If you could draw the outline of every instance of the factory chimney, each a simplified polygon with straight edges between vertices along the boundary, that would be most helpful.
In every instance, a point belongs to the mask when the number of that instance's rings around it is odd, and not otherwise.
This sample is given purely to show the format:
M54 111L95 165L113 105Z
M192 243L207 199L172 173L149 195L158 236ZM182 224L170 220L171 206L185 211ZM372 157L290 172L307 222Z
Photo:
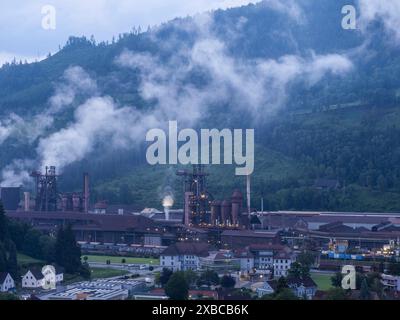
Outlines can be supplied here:
M84 173L84 195L83 199L84 205L84 212L87 213L89 212L89 200L90 196L89 189L89 175L88 173Z
M191 222L191 198L193 195L193 193L191 192L185 192L184 207L184 222L185 226L190 226Z
M251 209L251 176L249 175L247 175L247 181L246 185L247 193L247 208L249 217L250 219Z
M30 193L28 192L24 192L24 211L26 212L30 211Z

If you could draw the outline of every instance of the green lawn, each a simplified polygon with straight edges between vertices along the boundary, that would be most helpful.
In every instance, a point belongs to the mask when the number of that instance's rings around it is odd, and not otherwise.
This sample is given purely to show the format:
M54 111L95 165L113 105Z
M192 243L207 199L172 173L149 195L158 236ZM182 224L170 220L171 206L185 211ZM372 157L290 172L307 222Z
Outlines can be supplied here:
M20 253L18 253L17 256L17 260L19 265L22 266L28 266L34 264L43 264L44 262L42 261L31 257Z
M92 280L94 279L105 278L109 278L113 277L122 276L129 274L129 271L110 269L112 268L92 268L91 271L92 276Z
M318 290L324 291L328 290L333 287L332 286L331 281L331 276L332 278L333 274L328 274L312 273L311 276L311 278L315 281L318 286Z
M118 270L107 268L92 268L91 271L91 280L99 279L104 278L108 278L122 276L129 274L129 272L128 271ZM70 285L79 282L86 281L88 281L79 275L75 274L64 274L64 279L63 284L66 285Z
M122 259L126 259L126 264L144 264L155 265L159 265L159 259L145 258L124 257L110 256L106 256L86 255L82 255L82 262L84 258L84 256L88 257L88 263L93 262L106 263L107 259L111 261L111 263L116 263L120 264L122 263Z

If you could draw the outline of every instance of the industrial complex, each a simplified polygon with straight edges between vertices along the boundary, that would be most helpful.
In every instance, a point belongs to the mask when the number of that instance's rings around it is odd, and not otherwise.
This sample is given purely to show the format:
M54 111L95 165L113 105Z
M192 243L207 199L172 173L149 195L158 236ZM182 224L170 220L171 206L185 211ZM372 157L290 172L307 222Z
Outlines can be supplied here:
M183 190L181 195L184 200L184 208L173 208L173 200L167 195L162 202L163 211L153 208L138 209L127 205L108 205L106 200L91 204L89 175L85 172L81 192L59 193L57 185L58 176L55 167L47 167L44 173L36 172L32 173L36 188L34 194L23 192L22 188L1 188L1 198L9 218L21 221L46 234L55 234L61 226L70 225L81 248L83 254L158 259L158 268L176 271L188 271L214 270L221 274L236 274L239 278L263 283L263 287L253 288L259 296L273 292L274 282L277 278L286 277L298 254L307 249L317 253L317 258L312 268L336 273L345 264L351 263L364 272L376 270L377 264L386 261L396 261L400 255L400 214L390 213L312 212L282 211L272 212L255 210L250 207L251 188L248 176L245 196L239 189L233 190L230 199L216 199L207 189L207 174L203 166L197 165L190 170L178 171L177 176L182 178ZM133 287L143 289L143 282L115 282L82 283L66 287L64 291L48 294L43 298L52 300L61 299L126 299ZM304 294L311 299L317 294L315 283L309 278L297 282L291 278L294 292L301 298ZM165 299L163 292L143 292L139 290L138 299ZM400 277L389 278L386 274L386 284L393 292L400 282Z

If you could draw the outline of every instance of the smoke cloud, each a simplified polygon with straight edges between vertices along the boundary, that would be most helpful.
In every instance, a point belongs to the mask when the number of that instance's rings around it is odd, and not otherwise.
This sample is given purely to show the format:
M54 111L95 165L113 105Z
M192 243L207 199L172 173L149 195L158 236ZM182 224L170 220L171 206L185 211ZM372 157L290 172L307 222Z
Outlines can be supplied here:
M9 138L14 138L21 142L31 145L40 137L46 134L48 129L52 128L54 123L55 117L72 105L78 95L85 97L97 95L98 91L96 82L80 67L76 66L69 68L65 71L60 84L55 88L55 93L49 100L45 110L41 113L24 119L20 116L13 113L7 118L0 121L0 146Z
M49 101L49 109L42 114L36 116L37 123L27 136L34 132L33 139L38 140L35 157L31 160L17 160L3 170L3 185L17 185L25 182L29 176L27 171L34 165L43 168L49 165L55 165L60 172L67 166L88 156L96 150L103 148L126 149L133 148L143 141L147 130L157 127L162 127L170 120L176 120L183 125L188 126L196 125L206 116L220 108L230 108L229 112L240 111L250 115L255 123L262 121L282 107L288 97L288 86L294 81L303 81L311 87L328 74L339 76L346 75L354 66L347 56L337 54L319 55L311 52L306 56L289 55L276 59L255 59L245 60L236 58L229 53L225 42L216 37L210 32L213 21L210 14L199 16L195 19L198 37L191 47L183 47L176 44L176 53L166 60L155 55L126 51L117 56L115 61L120 67L140 71L141 78L139 92L143 99L153 102L152 107L144 112L132 106L122 106L111 97L102 95L94 80L86 71L79 67L73 67L66 70L62 82L57 88L54 95ZM54 125L54 117L71 106L74 107L73 121L58 131L49 134L48 129ZM15 116L0 124L0 139L7 139L15 128L15 124L23 122L22 118ZM74 106L78 96L84 99L84 103ZM192 81L194 75L200 80Z
M86 156L93 151L95 147L100 145L104 147L119 149L126 149L135 147L140 142L140 137L145 136L145 130L150 127L157 126L158 120L151 114L145 114L138 112L135 108L125 107L119 108L111 97L98 97L91 98L76 109L75 116L75 122L71 124L67 127L45 138L41 139L37 149L40 159L40 163L42 168L49 164L55 165L61 172L68 165L74 162L82 160Z
M199 121L204 115L216 110L209 109L229 104L231 108L251 114L254 121L264 120L283 105L287 97L287 88L292 81L301 79L311 86L315 84L328 74L343 76L353 69L353 63L344 55L335 54L325 55L317 55L311 52L308 57L303 57L291 55L284 56L279 59L239 60L228 54L225 44L216 38L209 37L198 40L191 49L183 49L168 61L161 62L158 57L126 51L118 57L117 62L120 66L129 67L136 70L140 70L142 75L141 90L142 98L156 102L156 109L170 119L182 121L188 124ZM195 72L202 74L207 80L199 86L186 81Z

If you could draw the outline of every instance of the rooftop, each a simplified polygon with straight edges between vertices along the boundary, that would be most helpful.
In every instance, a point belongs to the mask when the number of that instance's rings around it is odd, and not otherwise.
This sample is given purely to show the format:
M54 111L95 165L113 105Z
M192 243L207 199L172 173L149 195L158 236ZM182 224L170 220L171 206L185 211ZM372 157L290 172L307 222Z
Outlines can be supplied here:
M260 231L240 230L225 230L221 235L221 236L225 236L244 237L265 238L274 238L278 235L276 231Z
M6 278L9 273L7 272L0 272L0 284L4 283L4 282Z
M65 221L72 223L73 229L86 230L113 231L128 231L133 229L138 230L145 231L149 228L154 228L155 224L151 219L138 215L124 215L102 214L89 214L73 212L40 212L32 211L30 212L7 212L7 215L11 218L23 220L38 224L44 227L53 227L57 224L65 223Z
M161 255L167 256L188 255L194 255L203 257L207 257L209 254L209 245L205 243L189 242L179 242L170 246L166 249L163 251Z

